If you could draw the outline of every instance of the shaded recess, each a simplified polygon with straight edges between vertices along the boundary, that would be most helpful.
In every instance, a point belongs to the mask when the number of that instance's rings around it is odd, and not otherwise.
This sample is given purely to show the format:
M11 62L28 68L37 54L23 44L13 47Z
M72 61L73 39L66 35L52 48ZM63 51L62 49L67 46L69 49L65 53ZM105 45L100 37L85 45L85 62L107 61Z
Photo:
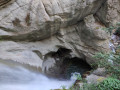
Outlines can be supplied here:
M48 73L46 70L45 73L49 76L50 76L61 79L70 79L72 73L77 72L81 74L82 76L86 71L90 71L92 69L90 65L87 63L85 59L80 58L76 57L72 57L71 52L73 52L69 49L63 48L59 48L57 52L53 52L49 53L49 57L54 59L55 61L55 62L54 66L53 66L48 69Z
M64 75L66 79L70 79L71 75L71 73L72 73L76 72L81 74L82 75L88 71L90 71L92 69L90 65L83 59L76 57L72 58L71 59L69 58L64 60L63 62L63 66L65 66Z

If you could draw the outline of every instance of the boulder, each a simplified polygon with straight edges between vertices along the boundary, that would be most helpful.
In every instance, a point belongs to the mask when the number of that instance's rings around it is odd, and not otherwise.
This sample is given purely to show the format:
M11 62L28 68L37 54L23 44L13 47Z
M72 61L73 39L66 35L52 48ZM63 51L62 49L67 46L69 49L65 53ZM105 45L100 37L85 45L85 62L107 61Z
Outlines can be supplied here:
M106 75L105 68L98 68L91 73L98 76L105 76Z
M87 77L86 79L88 84L96 84L103 81L105 78L106 77L99 76L92 74L88 76Z

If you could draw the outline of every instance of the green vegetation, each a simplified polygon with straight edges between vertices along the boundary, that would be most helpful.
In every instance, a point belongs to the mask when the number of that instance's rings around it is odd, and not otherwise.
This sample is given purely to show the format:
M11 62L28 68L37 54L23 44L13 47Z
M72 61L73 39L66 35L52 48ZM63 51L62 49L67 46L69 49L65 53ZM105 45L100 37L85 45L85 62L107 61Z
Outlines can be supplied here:
M97 64L94 64L94 68L96 66L102 68L100 67L104 67L106 69L106 73L110 76L117 79L120 79L120 53L118 54L111 53L109 54L99 53L95 55L95 58L99 60L95 63Z
M82 81L82 79L81 75L77 74L74 74L74 75L77 79L78 80Z
M97 85L97 90L120 90L120 80L112 78L108 78L106 79L102 82Z
M93 57L96 59L97 59L95 64L91 65L96 69L97 68L105 68L106 72L106 75L108 76L110 76L101 82L94 84L89 84L84 81L83 80L81 77L82 76L76 76L79 81L80 79L83 83L82 87L74 86L73 86L68 90L120 90L120 47L119 45L116 49L117 52L115 53L112 52L108 53L98 53ZM104 30L108 32L111 36L112 32L112 30L117 29L115 30L119 29L120 31L120 21L119 23L115 24L117 25L111 26L108 28L104 28Z
M97 90L96 85L94 84L90 84L84 83L82 87L74 87L74 86L67 90Z
M113 78L110 77L101 82L97 84L92 84L84 83L82 87L80 88L78 87L74 87L74 86L68 90L120 90L120 80ZM63 88L63 90L64 90L64 89Z
M109 73L111 77L106 78L106 79L101 82L97 84L98 83L94 84L89 84L83 81L81 77L82 76L77 75L79 76L76 76L78 80L82 80L83 82L83 86L82 87L74 86L74 85L69 89L64 89L67 87L63 86L61 90L120 90L120 80L118 79L120 74L120 67L114 66L113 65L113 64L107 61L109 54L104 54L100 53L95 57L99 58L98 57L102 59L105 58L107 58L101 61L100 62L98 65L100 66L98 67L105 67L108 75ZM119 60L116 60L118 57L114 57L115 61L115 62ZM105 62L103 61L105 60Z
M98 68L99 67L101 68L102 67L106 68L106 74L110 76L109 77L102 81L102 82L94 84L89 84L84 81L83 80L80 75L76 75L78 81L79 80L83 82L83 86L82 87L74 86L73 86L69 89L67 90L120 90L120 53L112 53L112 52L107 54L103 53L98 53L93 57L98 60L95 61L97 61L93 66ZM64 87L62 90L66 90Z
M106 73L110 76L112 77L120 80L120 45L118 45L116 49L116 53L113 53L111 52L107 54L105 53L98 53L93 57L98 60L97 61L93 66L94 67L101 67L106 69ZM108 32L109 34L110 32L110 36L113 32L112 30L117 30L115 31L114 32L117 33L118 36L120 32L120 22L119 22L117 23L113 26L107 27L109 28L106 28L102 29Z
M112 35L112 31L115 29L116 29L120 28L120 22L119 22L114 25L107 28L103 28L102 30L104 30L111 35Z

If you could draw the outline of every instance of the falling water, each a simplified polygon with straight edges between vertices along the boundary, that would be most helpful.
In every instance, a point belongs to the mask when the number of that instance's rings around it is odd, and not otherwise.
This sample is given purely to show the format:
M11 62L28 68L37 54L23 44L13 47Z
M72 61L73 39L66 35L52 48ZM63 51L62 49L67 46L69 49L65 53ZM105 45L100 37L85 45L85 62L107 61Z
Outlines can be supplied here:
M34 72L26 69L20 66L11 67L7 65L3 64L0 64L0 90L44 90L57 89L62 87L60 86L66 86L66 88L68 88L76 81L72 79L73 80L64 81L66 80L62 81L61 81L54 79L49 78L42 74L38 72Z
M120 40L120 36L119 36L112 34L111 37L111 41L110 39L109 46L110 48L113 53L116 53L116 49L120 44L118 43ZM114 58L112 54L109 56L108 62L112 64L113 64L113 60Z

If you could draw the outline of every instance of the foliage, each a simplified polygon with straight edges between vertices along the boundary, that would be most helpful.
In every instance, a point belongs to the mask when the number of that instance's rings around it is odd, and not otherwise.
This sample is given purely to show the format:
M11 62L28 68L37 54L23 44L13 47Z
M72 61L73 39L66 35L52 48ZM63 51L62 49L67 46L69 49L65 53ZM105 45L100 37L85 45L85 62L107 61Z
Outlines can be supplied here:
M104 30L111 35L113 30L119 28L120 26L120 22L119 22L114 25L107 28L103 28L103 30Z
M111 36L112 33L112 29L113 30L116 28L114 26L110 26L109 28L103 28L103 30L105 30L108 34L109 32Z
M82 78L80 74L74 74L74 77L78 78L76 79L78 80L82 80Z
M83 87L82 87L78 90L97 90L96 85L97 84L92 84L84 83Z
M97 59L97 60L96 64L91 65L96 68L97 67L105 67L106 69L107 74L110 74L112 77L120 79L120 75L119 77L120 73L120 46L117 46L119 47L115 50L119 52L117 53L111 53L111 52L107 54L103 53L98 53L93 57ZM104 30L109 33L110 33L110 36L112 34L112 30L116 30L114 29L118 30L120 27L120 22L119 22L114 25L107 28L102 29Z
M112 78L108 78L106 79L102 82L97 85L97 90L120 90L120 80Z
M95 68L105 68L106 70L106 74L107 74L112 77L110 77L106 79L101 82L100 82L97 84L89 84L84 82L82 87L74 87L74 85L71 89L70 87L70 90L120 90L120 46L117 48L119 51L118 53L112 53L112 52L105 54L107 53L98 53L93 57L96 59L97 59L95 64L92 64L92 67ZM104 30L111 35L113 32L112 30L119 29L120 27L120 22L117 23L113 26L107 27L109 28L105 28L102 30ZM103 78L99 78L101 79L97 79L101 81Z
M93 57L97 59L96 61L97 61L95 65L95 67L96 65L98 69L98 67L102 67L106 68L106 73L110 75L111 77L110 79L110 77L97 84L92 84L84 83L83 81L83 86L81 87L73 87L68 90L120 90L120 79L119 81L120 77L120 53L116 54L116 53L109 52L111 53L105 54L107 53L98 53Z
M102 67L106 68L106 73L110 75L115 78L120 79L119 74L120 76L120 54L111 53L107 54L101 53L99 53L94 56L97 60L98 59L95 65L94 66Z
M96 86L98 85L94 84L83 83L83 86L81 87L74 87L74 86L69 89L70 90L97 90L97 87Z
M73 87L68 90L120 90L120 80L112 78L108 77L110 78L108 78L101 82L97 84L92 84L84 83L82 87L78 88L80 87Z

